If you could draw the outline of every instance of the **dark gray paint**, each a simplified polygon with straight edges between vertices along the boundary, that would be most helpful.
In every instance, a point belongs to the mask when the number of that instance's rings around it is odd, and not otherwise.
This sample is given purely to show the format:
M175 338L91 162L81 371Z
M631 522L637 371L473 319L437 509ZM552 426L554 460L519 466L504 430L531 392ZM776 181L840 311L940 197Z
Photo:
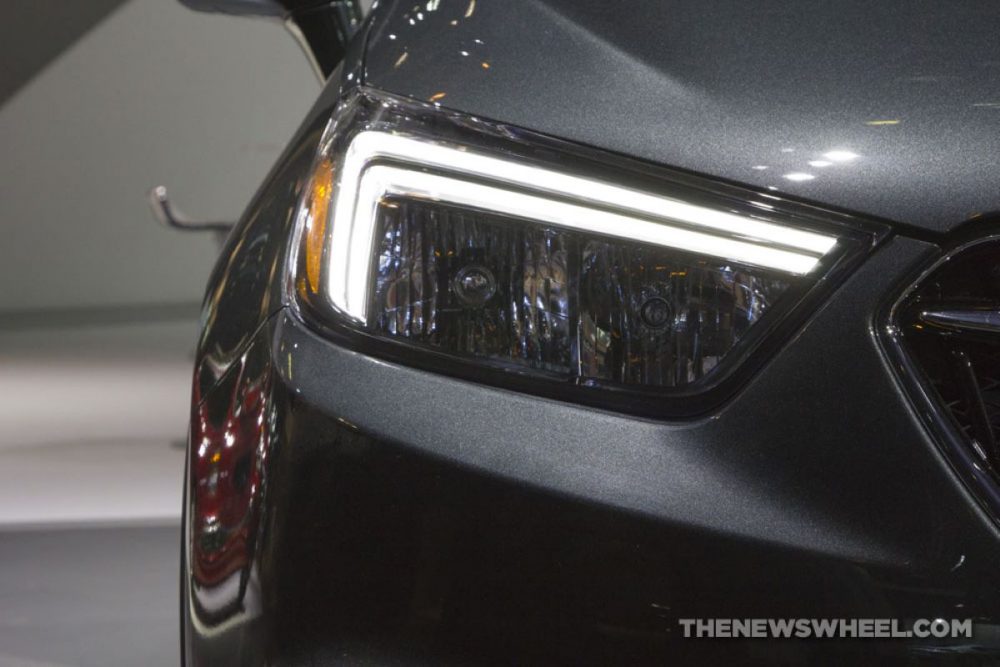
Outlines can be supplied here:
M979 213L1000 208L1000 10L989 1L790 2L786 0L748 3L737 0L635 0L625 3L566 0L441 0L440 4L382 0L368 47L366 82L378 88L424 100L443 93L438 102L444 106L661 163L782 192L834 206L942 232ZM861 156L850 162L819 168L807 165L831 150L848 150ZM797 172L813 174L814 180L793 182L782 175ZM894 124L869 125L874 121L900 121Z
M383 362L323 342L287 317L276 335L274 367L294 394L302 396L324 414L334 415L377 439L397 443L513 481L681 525L859 562L946 570L993 534L920 426L884 365L869 320L902 269L926 261L930 246L900 238L872 257L813 320L727 407L708 419L685 423L663 423L584 408L463 382Z

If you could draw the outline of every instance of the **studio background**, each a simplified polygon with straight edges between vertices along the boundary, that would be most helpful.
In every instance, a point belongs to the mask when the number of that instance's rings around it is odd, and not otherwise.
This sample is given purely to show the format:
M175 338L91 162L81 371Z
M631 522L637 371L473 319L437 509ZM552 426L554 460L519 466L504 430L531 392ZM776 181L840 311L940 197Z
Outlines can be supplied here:
M154 184L166 186L175 205L194 218L236 220L317 95L320 85L302 52L280 22L193 13L174 0L8 0L0 6L0 190L0 448L0 665L175 665L178 661L178 555L182 465L199 303L219 246L211 234L183 233L156 225L147 207L146 193Z

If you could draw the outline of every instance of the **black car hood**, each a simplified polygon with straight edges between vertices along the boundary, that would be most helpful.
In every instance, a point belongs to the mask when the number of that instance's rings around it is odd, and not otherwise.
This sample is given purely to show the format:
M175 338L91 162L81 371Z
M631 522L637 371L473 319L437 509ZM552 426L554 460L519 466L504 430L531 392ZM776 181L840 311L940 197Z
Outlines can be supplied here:
M990 1L889 0L863 1L628 0L381 0L367 48L365 80L371 86L586 144L870 215L942 232L978 214L1000 210L1000 6Z

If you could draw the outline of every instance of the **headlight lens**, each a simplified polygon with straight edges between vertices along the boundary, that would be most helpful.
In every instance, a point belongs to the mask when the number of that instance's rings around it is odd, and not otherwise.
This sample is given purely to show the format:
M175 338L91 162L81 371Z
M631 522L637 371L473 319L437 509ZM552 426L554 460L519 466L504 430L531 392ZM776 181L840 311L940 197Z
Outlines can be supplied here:
M302 206L291 262L295 299L307 319L367 351L419 366L534 391L626 409L664 415L697 412L741 360L759 347L763 333L792 324L790 316L831 273L842 269L872 243L873 235L785 205L776 198L737 192L684 175L656 173L607 156L595 160L578 149L505 127L367 92L352 96L338 111L322 143L312 182Z
M772 271L733 265L723 260L702 259L674 249L585 234L573 230L440 204L389 198L379 205L370 329L375 335L406 341L500 365L546 372L580 382L606 381L647 386L678 387L694 382L713 370L719 362L790 287L788 278Z

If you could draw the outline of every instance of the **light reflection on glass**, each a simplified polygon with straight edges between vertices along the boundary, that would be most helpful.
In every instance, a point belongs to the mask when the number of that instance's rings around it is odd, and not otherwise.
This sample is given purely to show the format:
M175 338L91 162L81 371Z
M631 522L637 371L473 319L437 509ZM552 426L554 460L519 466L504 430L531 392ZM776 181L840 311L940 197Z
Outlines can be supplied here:
M771 272L736 266L722 259L700 259L674 250L608 239L487 214L403 200L397 208L382 208L373 311L375 333L433 347L451 354L484 358L505 366L525 367L587 381L600 380L626 384L666 387L684 386L710 373L791 283ZM475 302L462 296L463 284L457 279L471 270L488 277L491 289L486 298Z

